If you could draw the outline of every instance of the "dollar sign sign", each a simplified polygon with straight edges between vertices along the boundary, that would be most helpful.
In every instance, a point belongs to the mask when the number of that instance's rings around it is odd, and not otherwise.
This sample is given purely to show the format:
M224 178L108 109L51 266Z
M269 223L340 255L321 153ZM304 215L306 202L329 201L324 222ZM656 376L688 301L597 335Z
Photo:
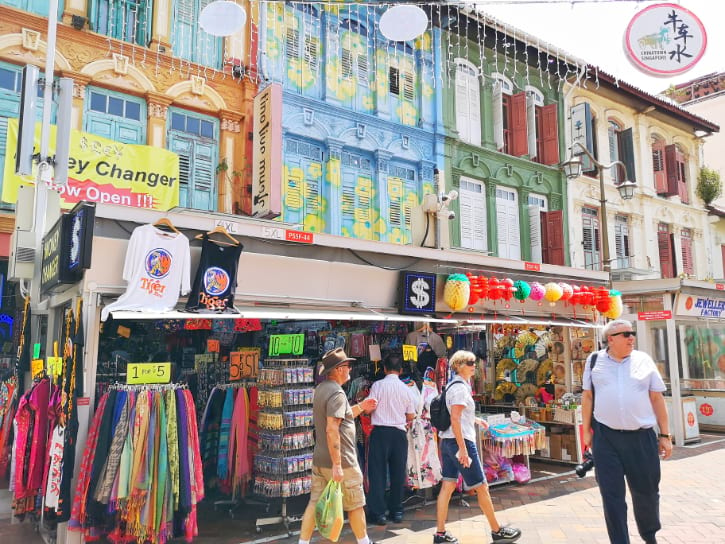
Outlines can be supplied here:
M430 297L427 292L428 288L427 282L423 278L419 278L413 282L411 286L411 290L415 293L416 297L410 297L410 301L414 306L418 308L422 308L426 306L430 301Z

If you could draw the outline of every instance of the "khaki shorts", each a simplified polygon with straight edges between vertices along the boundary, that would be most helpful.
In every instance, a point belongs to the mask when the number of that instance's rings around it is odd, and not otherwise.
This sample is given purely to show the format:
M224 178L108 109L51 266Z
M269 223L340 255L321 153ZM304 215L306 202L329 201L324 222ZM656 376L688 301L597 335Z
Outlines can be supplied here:
M341 484L343 495L343 511L349 511L364 507L366 503L363 485L363 474L357 465L356 467L343 468L343 472L344 478ZM310 504L315 504L321 495L328 482L332 479L332 468L313 467L312 472L312 483L310 499Z

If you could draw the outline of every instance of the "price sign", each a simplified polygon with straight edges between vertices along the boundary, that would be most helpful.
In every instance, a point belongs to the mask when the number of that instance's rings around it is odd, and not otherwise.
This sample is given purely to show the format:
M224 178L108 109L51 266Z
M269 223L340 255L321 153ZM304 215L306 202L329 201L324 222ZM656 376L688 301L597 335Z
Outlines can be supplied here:
M154 384L169 383L171 380L171 362L164 363L128 363L127 368L127 384Z
M412 361L417 362L418 358L418 350L416 345L405 345L405 343L402 347L403 351L403 357L404 361Z
M269 348L268 355L270 356L289 355L303 355L304 347L305 334L287 334L285 335L271 335L269 341Z
M43 359L33 359L31 362L31 374L33 378L34 378L40 374L45 370L44 361Z
M62 371L62 367L63 359L60 357L47 357L47 364L48 374L55 377L60 376Z
M220 341L217 339L213 339L209 338L211 339L207 339L207 352L212 353L219 353L220 349Z
M230 352L230 364L229 381L237 381L246 378L256 378L258 371L261 352L261 348L242 348L238 351Z
M41 344L36 342L33 346L33 359L39 359L40 357Z

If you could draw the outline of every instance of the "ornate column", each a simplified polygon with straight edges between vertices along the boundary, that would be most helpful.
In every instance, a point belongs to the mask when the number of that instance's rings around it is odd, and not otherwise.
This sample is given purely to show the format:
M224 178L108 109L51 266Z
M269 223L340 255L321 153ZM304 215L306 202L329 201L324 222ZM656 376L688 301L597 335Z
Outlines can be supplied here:
M166 148L166 122L168 107L172 101L171 99L162 94L149 91L145 96L147 103L147 114L148 118L147 131L147 145L154 146L162 148Z
M226 164L226 170L220 171L218 180L219 186L218 208L221 212L232 214L238 209L242 208L242 201L244 197L251 198L251 192L247 191L243 180L234 172L240 172L243 167L243 154L241 150L241 142L239 136L241 132L242 116L236 112L221 110L220 115L220 140L219 144L220 164Z

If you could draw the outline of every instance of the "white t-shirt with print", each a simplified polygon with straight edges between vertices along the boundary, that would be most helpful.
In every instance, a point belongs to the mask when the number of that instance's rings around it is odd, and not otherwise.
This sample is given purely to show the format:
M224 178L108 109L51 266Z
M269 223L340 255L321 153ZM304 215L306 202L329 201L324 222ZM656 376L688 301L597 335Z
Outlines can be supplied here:
M465 406L461 415L461 428L464 439L476 442L475 417L475 402L472 395L472 389L469 383L465 382L460 376L456 375L447 386L446 399L446 404L450 414L452 405L460 405ZM439 433L439 438L455 438L452 425L448 429Z
M168 311L175 307L181 294L186 295L190 290L190 251L188 238L181 233L167 233L150 224L135 228L129 242L122 276L127 282L127 291L114 302L102 309L101 321L106 320L110 312L120 310L149 311Z

